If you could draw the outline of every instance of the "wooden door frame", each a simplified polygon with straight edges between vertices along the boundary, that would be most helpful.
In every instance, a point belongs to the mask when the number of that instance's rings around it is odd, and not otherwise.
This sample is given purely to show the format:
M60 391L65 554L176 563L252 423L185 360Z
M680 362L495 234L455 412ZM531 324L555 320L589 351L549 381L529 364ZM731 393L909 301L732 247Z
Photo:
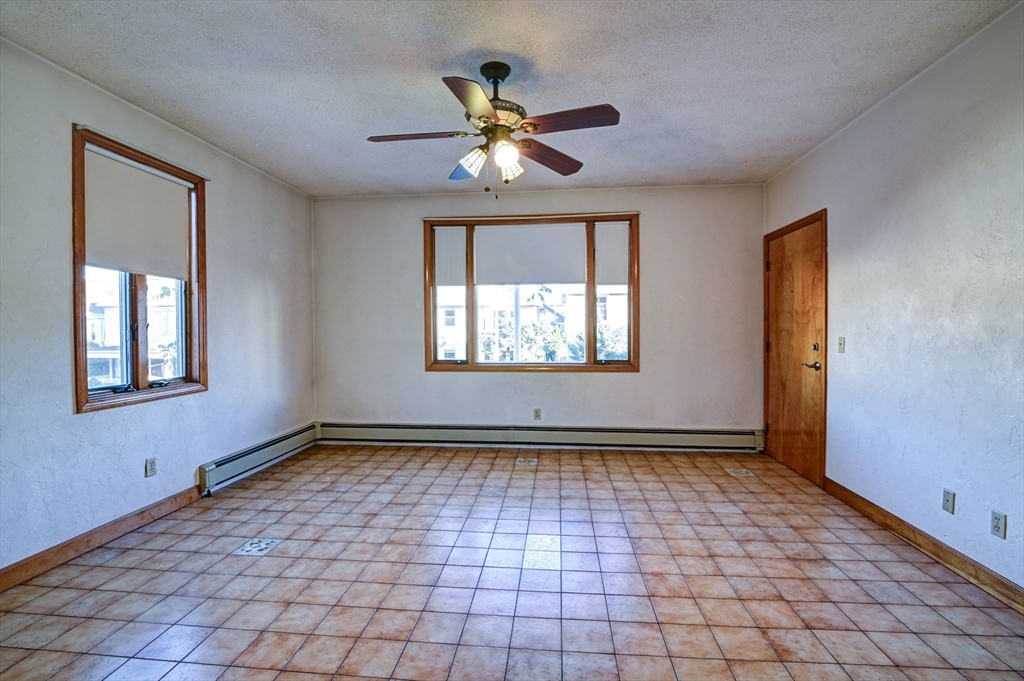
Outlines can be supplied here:
M763 343L765 347L763 369L763 411L765 423L765 450L768 454L768 429L769 381L768 368L769 354L768 349L770 308L768 274L769 246L770 242L817 222L822 222L822 266L824 290L824 336L822 344L823 386L822 406L823 410L823 434L821 457L820 480L811 480L820 487L824 486L827 455L827 397L828 347L828 254L827 209L823 209L763 236L763 302L764 310Z

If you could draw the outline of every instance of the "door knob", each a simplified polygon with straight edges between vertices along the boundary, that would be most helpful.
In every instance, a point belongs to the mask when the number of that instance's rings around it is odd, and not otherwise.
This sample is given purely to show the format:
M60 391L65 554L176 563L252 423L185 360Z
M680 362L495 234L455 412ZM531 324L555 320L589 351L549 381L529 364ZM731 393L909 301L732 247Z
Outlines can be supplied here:
M820 362L817 361L812 364L802 363L802 366L812 369L816 371L820 371L822 367Z

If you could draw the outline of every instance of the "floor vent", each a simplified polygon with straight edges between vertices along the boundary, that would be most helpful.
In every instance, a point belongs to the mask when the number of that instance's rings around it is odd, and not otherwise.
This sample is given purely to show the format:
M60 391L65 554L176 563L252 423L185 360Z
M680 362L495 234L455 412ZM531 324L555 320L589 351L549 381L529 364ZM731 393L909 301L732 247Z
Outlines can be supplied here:
M516 465L531 466L538 466L538 458L516 458Z
M283 541L279 539L253 538L248 540L230 555L257 556L264 556Z
M725 471L730 475L734 477L756 477L754 473L748 469L744 468L726 468Z

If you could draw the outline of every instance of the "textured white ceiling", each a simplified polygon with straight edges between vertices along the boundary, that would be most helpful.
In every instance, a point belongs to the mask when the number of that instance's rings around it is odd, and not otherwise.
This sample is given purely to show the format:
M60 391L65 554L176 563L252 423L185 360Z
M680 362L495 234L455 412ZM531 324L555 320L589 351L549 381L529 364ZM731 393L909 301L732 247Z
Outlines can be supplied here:
M481 181L452 182L446 178L472 141L453 139L377 144L364 141L368 135L468 129L461 107L439 79L447 74L479 79L479 64L497 58L514 69L501 94L535 114L611 102L623 114L619 127L555 133L540 139L586 163L579 174L566 178L526 161L526 173L508 189L521 189L763 182L1012 6L1014 0L923 0L731 2L513 1L324 2L3 0L0 4L0 34L314 196L361 195L481 190Z

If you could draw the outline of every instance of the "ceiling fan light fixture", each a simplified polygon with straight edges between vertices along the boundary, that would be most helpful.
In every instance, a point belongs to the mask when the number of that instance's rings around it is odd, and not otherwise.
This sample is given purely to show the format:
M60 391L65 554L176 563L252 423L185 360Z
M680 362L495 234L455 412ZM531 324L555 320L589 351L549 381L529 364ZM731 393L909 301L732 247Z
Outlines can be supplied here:
M501 168L502 181L506 184L523 174L524 168L517 162L506 168Z
M502 139L495 144L495 151L494 156L496 165L503 170L507 169L517 164L519 157L519 149L517 145L508 139Z
M481 145L474 148L465 156L460 160L460 165L474 177L478 177L481 170L487 157L488 151L487 145Z

